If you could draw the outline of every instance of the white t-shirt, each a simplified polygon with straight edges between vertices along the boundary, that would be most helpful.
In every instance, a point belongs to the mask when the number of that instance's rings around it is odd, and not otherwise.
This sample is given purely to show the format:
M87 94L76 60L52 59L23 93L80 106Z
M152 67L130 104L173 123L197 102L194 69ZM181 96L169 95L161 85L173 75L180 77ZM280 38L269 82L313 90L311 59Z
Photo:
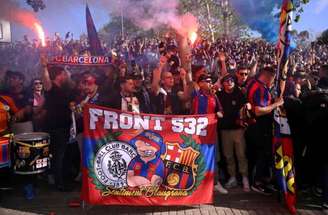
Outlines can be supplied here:
M135 113L140 113L140 107L139 102L137 98L138 97L122 97L121 110L123 111L127 111Z

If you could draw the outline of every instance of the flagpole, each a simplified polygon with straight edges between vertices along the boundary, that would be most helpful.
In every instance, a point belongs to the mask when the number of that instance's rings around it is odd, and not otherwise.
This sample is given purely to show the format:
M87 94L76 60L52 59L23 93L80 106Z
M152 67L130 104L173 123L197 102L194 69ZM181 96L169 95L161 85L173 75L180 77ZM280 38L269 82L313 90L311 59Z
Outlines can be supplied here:
M121 11L121 34L123 40L124 37L124 22L123 7L122 0L120 0L120 4L121 8L120 7Z

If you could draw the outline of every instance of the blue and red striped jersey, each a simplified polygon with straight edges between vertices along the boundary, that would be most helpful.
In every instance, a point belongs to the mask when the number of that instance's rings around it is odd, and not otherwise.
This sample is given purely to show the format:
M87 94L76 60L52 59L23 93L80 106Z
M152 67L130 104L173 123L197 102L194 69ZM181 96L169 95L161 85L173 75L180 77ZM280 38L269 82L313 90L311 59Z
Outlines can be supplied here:
M205 94L200 90L194 90L192 93L192 114L210 114L215 113L222 110L222 107L216 95L214 94L215 95L210 94L210 95Z
M164 176L164 166L163 161L159 158L154 159L146 163L138 156L137 157L133 159L130 163L128 167L128 170L130 170L134 171L134 175L137 176L141 176L146 178L149 180L151 180L152 176L155 175L160 176L162 179Z
M252 104L253 108L256 106L260 107L264 107L268 106L272 103L272 99L271 94L269 89L264 83L257 79L255 79L249 84L247 92L247 100Z

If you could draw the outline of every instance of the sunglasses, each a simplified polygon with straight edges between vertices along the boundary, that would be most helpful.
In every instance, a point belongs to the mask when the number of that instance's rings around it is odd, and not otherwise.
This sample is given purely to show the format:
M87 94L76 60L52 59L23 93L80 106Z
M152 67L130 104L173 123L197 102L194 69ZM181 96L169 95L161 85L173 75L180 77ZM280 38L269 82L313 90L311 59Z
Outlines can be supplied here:
M240 76L248 76L248 73L239 73Z
M34 85L42 85L44 83L40 82L34 82Z
M223 81L225 82L234 82L234 79L230 78L229 78L225 80Z
M203 80L200 82L212 83L212 81L210 80Z

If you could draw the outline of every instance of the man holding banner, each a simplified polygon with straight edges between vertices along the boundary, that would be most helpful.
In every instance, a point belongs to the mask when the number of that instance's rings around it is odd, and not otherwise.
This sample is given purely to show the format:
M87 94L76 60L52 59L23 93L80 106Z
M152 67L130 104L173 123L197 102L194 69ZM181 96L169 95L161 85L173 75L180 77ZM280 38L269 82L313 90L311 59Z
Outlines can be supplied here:
M201 75L200 75L197 81L198 87L199 85L199 90L195 89L192 93L192 114L217 114L215 115L219 118L223 118L223 113L222 106L219 101L216 95L216 94L213 93L212 89L213 85L211 77L207 75L203 74ZM222 185L217 176L215 179L216 186L215 184L215 190L219 191L222 194L228 194L228 192ZM218 141L215 145L216 149L215 153L216 157L216 161L219 162L220 158L219 157L219 152ZM218 168L215 169L216 176L220 175L219 174ZM216 166L217 168L217 163Z
M272 114L274 109L284 104L282 98L273 101L270 89L273 85L275 78L275 70L271 67L265 67L260 72L259 76L249 84L247 95L248 102L251 102L253 114L255 115L256 123L249 126L248 131L250 150L252 154L250 158L253 165L250 167L255 173L251 179L252 184L251 189L262 194L272 194L266 187L269 181L266 179L270 178L270 170L273 164L272 151Z

